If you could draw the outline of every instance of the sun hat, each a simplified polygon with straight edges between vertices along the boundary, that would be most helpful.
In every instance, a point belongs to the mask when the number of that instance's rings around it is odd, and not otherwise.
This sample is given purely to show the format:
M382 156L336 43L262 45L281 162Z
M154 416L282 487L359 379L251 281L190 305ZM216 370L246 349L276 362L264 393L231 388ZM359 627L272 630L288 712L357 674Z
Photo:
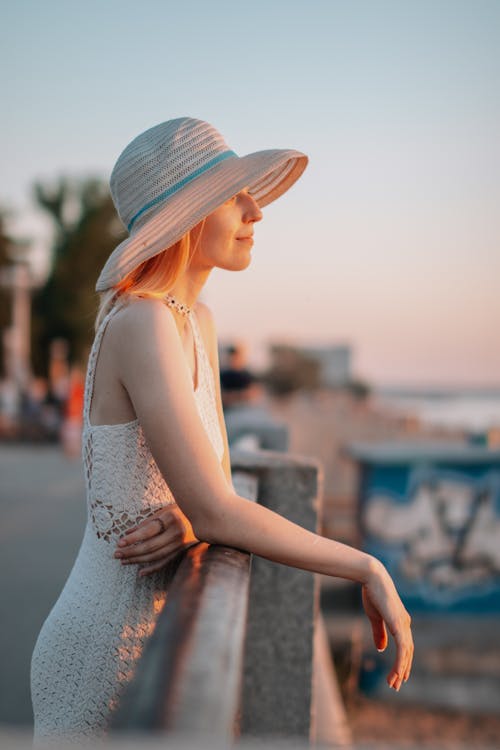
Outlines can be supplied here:
M194 118L182 117L164 122L148 129L133 139L120 154L113 168L110 178L111 195L119 217L129 234L110 254L97 280L96 291L105 291L124 279L127 274L143 262L171 246L204 218L230 198L247 187L260 207L267 205L288 190L303 172L308 162L308 157L299 151L288 149L274 149L258 151L241 157L229 148L220 133L209 123Z

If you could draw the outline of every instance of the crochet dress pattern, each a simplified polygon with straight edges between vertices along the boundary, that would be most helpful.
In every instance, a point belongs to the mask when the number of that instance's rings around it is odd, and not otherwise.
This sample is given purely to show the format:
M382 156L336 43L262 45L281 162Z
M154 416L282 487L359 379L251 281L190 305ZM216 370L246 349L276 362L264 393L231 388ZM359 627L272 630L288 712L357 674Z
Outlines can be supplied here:
M145 519L160 508L175 501L150 451L138 419L126 423L109 425L91 425L89 418L96 364L102 338L108 322L119 307L115 306L103 319L94 338L87 367L83 415L82 454L86 488L87 521L78 554L62 591L43 624L32 653L30 681L34 720L34 747L46 747L52 739L76 744L107 735L111 716L134 672L135 665L168 597L168 568L140 577L140 565L123 565L114 557L117 541L124 531ZM193 391L203 425L219 460L223 458L224 448L216 407L214 374L203 343L194 310L187 315L192 328L196 354L197 384Z

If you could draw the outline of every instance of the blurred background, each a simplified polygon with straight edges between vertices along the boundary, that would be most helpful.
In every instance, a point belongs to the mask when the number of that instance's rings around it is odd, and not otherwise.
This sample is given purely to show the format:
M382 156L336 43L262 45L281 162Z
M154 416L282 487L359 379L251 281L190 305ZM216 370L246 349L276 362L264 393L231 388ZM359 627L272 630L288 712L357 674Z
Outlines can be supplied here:
M252 263L243 274L214 270L200 297L211 307L218 325L224 406L232 445L254 445L250 423L282 425L286 437L278 449L319 458L324 470L322 533L377 554L387 564L414 619L416 650L413 676L394 696L383 680L391 655L375 652L360 607L359 588L331 578L322 578L321 601L352 740L467 748L500 745L500 344L500 215L500 2L492 0L351 1L155 2L19 2L2 5L0 29L0 73L3 95L0 196L0 584L2 607L0 650L0 724L30 727L29 661L37 633L67 577L81 542L86 514L80 452L81 415L85 372L98 300L93 288L103 262L125 234L112 205L107 180L116 158L134 135L159 122L186 114L210 121L239 155L266 148L296 148L310 155L308 170L284 198L267 207L256 229Z

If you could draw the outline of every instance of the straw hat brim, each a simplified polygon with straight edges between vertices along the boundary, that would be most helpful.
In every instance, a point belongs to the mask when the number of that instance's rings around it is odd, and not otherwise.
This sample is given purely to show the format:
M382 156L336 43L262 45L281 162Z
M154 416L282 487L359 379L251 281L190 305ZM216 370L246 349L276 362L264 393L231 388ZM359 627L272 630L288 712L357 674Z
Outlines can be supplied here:
M162 208L151 211L151 218L147 220L147 213L141 220L141 225L116 247L107 260L96 283L96 291L104 291L114 286L126 277L137 266L176 243L182 236L231 197L247 187L261 208L275 200L293 185L307 166L308 158L303 153L290 149L262 150L242 157L237 156L224 160L194 179L168 198Z

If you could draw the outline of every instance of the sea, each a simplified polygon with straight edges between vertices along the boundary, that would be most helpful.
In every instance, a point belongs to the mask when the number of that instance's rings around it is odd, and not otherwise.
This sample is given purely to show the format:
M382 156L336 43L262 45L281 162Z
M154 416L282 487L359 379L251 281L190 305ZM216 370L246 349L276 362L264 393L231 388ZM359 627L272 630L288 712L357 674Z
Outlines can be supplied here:
M485 432L493 428L500 428L500 388L469 389L459 388L427 388L373 387L372 393L374 401L387 409L416 416L421 422L436 426L462 429L473 432Z

